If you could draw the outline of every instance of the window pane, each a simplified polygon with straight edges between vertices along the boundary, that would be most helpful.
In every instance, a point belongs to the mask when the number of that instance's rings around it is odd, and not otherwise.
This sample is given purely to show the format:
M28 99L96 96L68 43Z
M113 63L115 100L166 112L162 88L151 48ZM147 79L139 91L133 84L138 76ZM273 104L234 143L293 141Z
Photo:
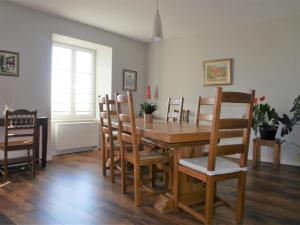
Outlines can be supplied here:
M92 94L92 75L84 73L77 73L76 76L76 84L75 88L76 90L76 94Z
M55 68L52 72L52 93L59 91L70 92L71 92L71 71L55 70Z
M83 104L81 103L86 103L90 104L92 99L92 95L88 94L76 94L76 103Z
M76 108L75 106L76 110L76 114L80 113L81 112L85 112L90 113L91 111L91 104L76 104Z
M58 114L65 115L69 115L70 113L70 104L60 103L56 103L52 104L52 112L57 115Z
M71 64L72 58L72 53L71 49L63 47L55 46L53 46L52 61L52 68L55 69L67 70L71 70L72 66Z
M76 51L76 71L79 72L88 73L92 73L93 71L93 55L91 53L82 51Z

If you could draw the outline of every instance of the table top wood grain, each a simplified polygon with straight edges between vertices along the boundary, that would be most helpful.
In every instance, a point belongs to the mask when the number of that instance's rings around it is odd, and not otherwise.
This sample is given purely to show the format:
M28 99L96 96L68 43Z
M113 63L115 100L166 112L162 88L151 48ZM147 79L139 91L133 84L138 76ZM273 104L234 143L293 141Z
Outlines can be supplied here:
M136 118L136 124L137 134L142 137L147 138L166 143L171 144L181 143L209 141L211 131L211 127L207 125L198 125L191 123L183 122L179 123L171 122L167 122L163 120L154 120L153 123L144 123L144 120L141 118ZM124 130L130 132L130 124L123 124ZM118 128L118 124L116 121L112 121L114 128Z

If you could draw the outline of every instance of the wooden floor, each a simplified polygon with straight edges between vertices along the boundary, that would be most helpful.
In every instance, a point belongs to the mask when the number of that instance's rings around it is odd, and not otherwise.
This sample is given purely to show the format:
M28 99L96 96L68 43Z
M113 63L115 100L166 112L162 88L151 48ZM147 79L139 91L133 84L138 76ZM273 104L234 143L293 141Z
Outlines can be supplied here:
M172 213L161 215L151 207L158 195L142 193L142 208L134 208L132 194L124 195L120 193L120 184L118 178L116 184L111 184L108 178L102 178L100 167L99 152L86 152L55 157L53 161L49 162L46 169L39 171L35 180L30 180L30 173L25 171L12 173L12 182L0 188L0 214L7 217L16 224L90 224L129 225L136 224L167 225L176 224L187 225L202 224L192 217L182 212L178 214ZM247 186L244 224L251 225L260 224L265 225L290 224L300 225L300 168L295 167L281 166L280 171L273 171L270 164L264 164L258 169L249 169L247 180ZM214 224L235 224L234 215L227 207L217 207ZM235 181L227 181L218 185L218 192L224 198L235 203ZM8 223L0 219L0 224Z

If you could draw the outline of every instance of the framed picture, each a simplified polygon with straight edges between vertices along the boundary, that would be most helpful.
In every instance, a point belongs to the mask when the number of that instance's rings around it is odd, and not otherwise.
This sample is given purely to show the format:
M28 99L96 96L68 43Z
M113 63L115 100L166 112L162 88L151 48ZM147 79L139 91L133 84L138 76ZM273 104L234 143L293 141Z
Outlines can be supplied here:
M137 72L135 71L124 69L123 72L123 90L136 91L137 89Z
M228 85L232 84L232 58L228 58L226 59L214 60L204 61L203 63L204 77L204 81L203 85L205 86L216 85Z
M19 76L19 53L14 52L4 51L0 50L0 75L11 76Z

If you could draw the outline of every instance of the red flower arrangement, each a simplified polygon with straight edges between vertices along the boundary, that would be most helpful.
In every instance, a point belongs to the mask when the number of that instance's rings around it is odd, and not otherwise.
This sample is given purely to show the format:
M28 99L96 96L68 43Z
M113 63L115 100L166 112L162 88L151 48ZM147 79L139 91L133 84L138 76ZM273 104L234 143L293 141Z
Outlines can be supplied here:
M259 98L255 98L254 103L255 105L260 103L264 101L266 98L267 97L263 96Z

